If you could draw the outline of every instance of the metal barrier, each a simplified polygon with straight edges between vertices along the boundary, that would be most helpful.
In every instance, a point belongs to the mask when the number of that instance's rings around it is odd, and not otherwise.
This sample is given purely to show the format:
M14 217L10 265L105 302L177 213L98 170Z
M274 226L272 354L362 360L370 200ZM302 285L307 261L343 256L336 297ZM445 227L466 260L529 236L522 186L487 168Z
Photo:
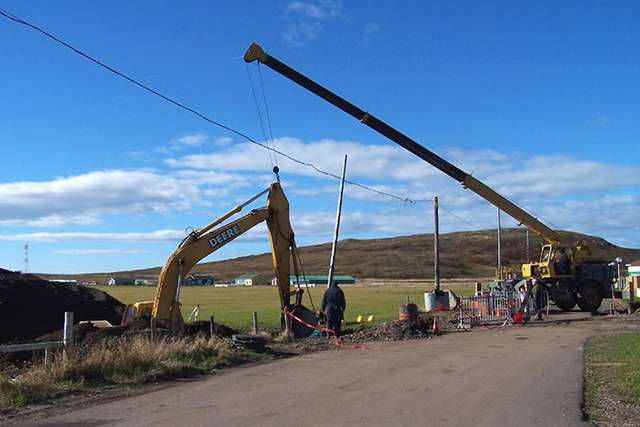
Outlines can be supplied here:
M65 356L69 356L73 342L73 312L65 312L64 316L63 341L37 342L6 345L0 346L0 353L5 353L26 351L41 350L45 350L44 360L46 365L48 361L48 350L50 349L63 348Z
M520 317L520 321L527 322L535 311L535 303L531 297L527 296L523 302L520 292L511 292L507 293L499 293L461 298L459 304L458 328L467 328L480 326L489 323L502 323L503 327L514 323L514 318ZM543 295L543 306L548 316L549 313L549 293L545 291Z

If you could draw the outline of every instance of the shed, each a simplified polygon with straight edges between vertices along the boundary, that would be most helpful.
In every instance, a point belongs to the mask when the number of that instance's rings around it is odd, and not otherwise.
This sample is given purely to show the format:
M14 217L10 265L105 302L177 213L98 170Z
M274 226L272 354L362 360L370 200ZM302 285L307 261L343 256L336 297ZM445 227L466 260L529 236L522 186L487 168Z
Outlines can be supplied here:
M213 276L205 275L197 275L189 274L184 280L184 284L190 286L210 286L214 284L214 280Z
M132 278L118 277L112 277L108 280L107 285L111 286L116 285L134 285L136 281Z
M262 274L256 273L246 273L237 277L233 280L234 286L245 286L264 285L270 283L270 278Z

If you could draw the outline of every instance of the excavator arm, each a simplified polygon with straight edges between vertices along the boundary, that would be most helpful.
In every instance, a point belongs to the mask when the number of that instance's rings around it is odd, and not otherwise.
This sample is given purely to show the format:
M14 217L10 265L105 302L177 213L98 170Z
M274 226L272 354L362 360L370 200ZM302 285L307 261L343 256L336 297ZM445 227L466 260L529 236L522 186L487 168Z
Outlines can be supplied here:
M560 242L560 238L558 234L533 216L471 175L462 170L374 116L366 112L275 58L266 53L259 45L252 43L244 55L245 62L258 61L330 103L430 164L457 181L464 187L469 189L523 224L550 244L556 244Z
M272 253L272 262L277 282L281 308L290 307L290 286L289 281L291 252L296 250L293 231L289 219L289 203L279 183L274 183L267 189L243 204L236 207L208 225L189 234L168 259L162 269L158 281L155 298L152 308L150 303L139 303L151 308L151 316L159 323L172 329L179 327L183 322L180 310L179 298L182 281L199 261L237 238L261 222L266 221ZM266 207L255 209L241 217L224 225L219 225L265 193L268 193ZM137 318L144 310L140 309L132 315ZM298 270L294 256L294 267Z

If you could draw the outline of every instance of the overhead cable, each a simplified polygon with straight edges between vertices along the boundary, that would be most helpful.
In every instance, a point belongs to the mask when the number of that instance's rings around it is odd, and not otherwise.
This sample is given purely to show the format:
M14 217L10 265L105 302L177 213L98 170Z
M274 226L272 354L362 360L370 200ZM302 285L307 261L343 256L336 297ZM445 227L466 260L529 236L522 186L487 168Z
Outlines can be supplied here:
M191 113L197 116L211 124L228 131L262 148L270 151L292 161L297 164L314 169L317 173L340 180L341 177L330 172L322 170L312 163L303 161L275 148L273 148L254 139L242 131L235 129L216 120L150 87L82 51L49 32L14 15L0 7L0 15L10 20L28 27L71 50L77 54L127 81L175 106ZM412 199L396 195L350 180L345 179L345 183L355 186L370 192L411 204L415 203Z

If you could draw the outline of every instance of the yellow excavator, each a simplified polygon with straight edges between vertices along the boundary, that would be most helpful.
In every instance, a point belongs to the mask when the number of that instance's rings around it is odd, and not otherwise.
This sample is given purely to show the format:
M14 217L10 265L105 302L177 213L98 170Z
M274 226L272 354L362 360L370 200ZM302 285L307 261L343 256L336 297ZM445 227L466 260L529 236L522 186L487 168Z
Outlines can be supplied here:
M147 317L154 318L158 325L174 330L180 328L184 322L181 312L180 291L184 279L198 262L264 221L267 225L272 255L272 261L282 312L286 309L314 326L318 322L313 311L306 309L301 302L303 291L299 286L295 293L295 302L291 304L290 268L291 259L295 276L300 277L300 260L289 216L289 204L280 184L276 182L260 193L221 216L204 227L189 233L167 260L160 273L154 301L138 302L127 306L121 324L126 325L140 318ZM283 314L281 318L285 333L295 336L305 336L311 333L312 329L288 322ZM267 197L265 206L251 211L244 216L222 225L220 225L266 193Z
M571 310L577 303L583 311L596 311L604 298L612 295L611 284L615 274L614 269L609 265L610 255L605 253L597 253L586 245L562 239L560 234L550 228L523 209L480 181L369 113L363 110L265 52L259 45L252 43L243 57L246 63L258 61L340 109L451 177L467 188L508 214L542 238L544 242L539 262L522 265L522 275L525 280L535 278L546 284L551 292L551 298L561 310Z

